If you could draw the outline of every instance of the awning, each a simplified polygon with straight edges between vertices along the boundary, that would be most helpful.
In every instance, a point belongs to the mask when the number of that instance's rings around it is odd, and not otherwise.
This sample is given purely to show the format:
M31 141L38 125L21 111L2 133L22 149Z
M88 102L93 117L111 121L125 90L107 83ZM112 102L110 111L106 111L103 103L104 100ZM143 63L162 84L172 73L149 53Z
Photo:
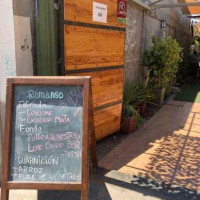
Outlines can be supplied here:
M183 14L194 15L200 15L200 5L196 6L192 6L182 7L181 8L183 12ZM200 2L199 0L178 0L179 3L191 3Z

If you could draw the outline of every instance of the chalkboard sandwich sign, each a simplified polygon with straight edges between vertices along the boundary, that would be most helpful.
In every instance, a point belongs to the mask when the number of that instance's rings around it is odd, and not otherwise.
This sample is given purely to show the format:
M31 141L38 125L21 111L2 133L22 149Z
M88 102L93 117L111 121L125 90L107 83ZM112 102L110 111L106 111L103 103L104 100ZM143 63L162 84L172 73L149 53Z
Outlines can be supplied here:
M89 173L88 167L89 137L90 107L91 103L90 90L90 77L19 77L7 79L7 93L6 116L5 128L3 146L3 166L2 183L1 200L8 200L9 193L9 189L27 189L50 190L81 190L81 198L84 200L88 199L88 181Z

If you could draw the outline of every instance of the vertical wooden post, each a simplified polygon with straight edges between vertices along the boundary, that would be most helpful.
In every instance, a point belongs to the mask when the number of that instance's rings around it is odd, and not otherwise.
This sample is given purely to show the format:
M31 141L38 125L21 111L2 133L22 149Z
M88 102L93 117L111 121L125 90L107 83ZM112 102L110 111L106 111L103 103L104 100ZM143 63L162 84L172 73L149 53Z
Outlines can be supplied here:
M94 168L98 167L97 161L96 146L96 139L95 134L95 130L94 127L91 133L91 145L90 143L91 147L90 146L91 151L92 161L93 167L96 167Z
M89 185L87 188L85 186L87 185L83 185L81 193L81 200L88 200L89 198L88 199L89 193L89 191L88 193L89 189Z
M90 94L89 105L89 109L90 117L88 121L89 122L89 126L90 130L89 128L90 140L90 149L92 158L92 162L93 166L94 167L96 168L98 164L97 163L96 145L96 143L95 129L94 118L94 110L93 106L92 91L91 82L90 84Z
M11 129L12 119L11 121L12 111L13 93L13 83L12 79L8 79L7 81L6 100L6 108L5 119L6 119L4 128L3 137L2 147L3 151L2 154L3 152L2 159L3 157L2 168L2 179L1 196L1 200L8 200L9 196L9 189L7 188L7 184L9 177L9 173L10 167L9 169L10 163L9 156L10 158L10 144L11 136L10 131L11 133Z
M9 198L9 191L4 184L4 186L3 186L2 184L1 191L1 200L8 200Z
M81 200L88 200L89 192L89 148L85 148L88 147L89 147L89 125L88 123L90 119L90 110L89 112L90 106L90 102L89 102L91 94L90 93L90 80L92 79L87 79L89 80L85 81L84 88L84 94L83 100L84 98L83 104L84 110L85 112L83 118L85 119L83 122L83 139L82 150L83 148L82 155L82 185L81 196Z

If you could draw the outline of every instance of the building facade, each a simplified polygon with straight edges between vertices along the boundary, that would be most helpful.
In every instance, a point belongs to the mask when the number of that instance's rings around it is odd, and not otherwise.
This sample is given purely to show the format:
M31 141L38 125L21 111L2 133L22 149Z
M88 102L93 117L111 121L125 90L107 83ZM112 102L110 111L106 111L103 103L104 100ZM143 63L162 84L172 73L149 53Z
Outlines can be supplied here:
M125 51L126 49L125 58L125 79L132 81L136 81L141 79L143 71L142 68L142 62L144 50L149 48L152 43L152 36L164 37L169 36L178 40L183 47L188 48L186 44L190 42L192 36L191 25L191 19L186 16L188 15L183 15L183 10L179 7L153 9L150 7L146 7L147 3L150 4L156 1L142 1L139 3L133 0L128 0L127 21L126 40ZM163 0L157 4L167 4L178 3L176 0ZM161 24L163 20L166 26L162 28Z
M39 32L37 26L40 21L38 17L40 10L38 7L38 0L3 0L0 3L0 24L2 28L0 30L0 128L1 136L3 133L4 115L5 111L6 93L6 79L10 76L25 76L40 75L39 71L41 70L44 75L46 70L48 70L48 61L45 65L45 59L49 60L52 54L42 54L47 51L47 47L45 50L45 45L54 42L54 48L56 48L60 42L60 36L56 34L57 38L48 36L45 44L38 35L43 31L51 35L54 32L59 28L59 20L57 21L55 15L52 21L52 15L47 17L54 26L41 26ZM143 72L142 61L144 50L150 47L152 43L152 37L155 36L165 37L169 35L186 45L191 40L191 20L183 15L183 11L178 7L153 9L148 5L155 1L135 0L128 0L127 5L127 17L126 32L124 68L125 80L134 81L141 80ZM48 6L52 8L51 12L55 13L62 9L57 3L62 1L52 0L39 0L41 2L46 2ZM56 60L55 65L56 70L48 71L47 75L57 75L57 67ZM160 4L178 3L176 0L164 0ZM165 28L160 27L163 20L166 23ZM57 56L58 51L54 49L55 58L59 57ZM45 3L44 3L43 7L45 10ZM45 19L46 15L42 17ZM98 0L102 2L106 1Z

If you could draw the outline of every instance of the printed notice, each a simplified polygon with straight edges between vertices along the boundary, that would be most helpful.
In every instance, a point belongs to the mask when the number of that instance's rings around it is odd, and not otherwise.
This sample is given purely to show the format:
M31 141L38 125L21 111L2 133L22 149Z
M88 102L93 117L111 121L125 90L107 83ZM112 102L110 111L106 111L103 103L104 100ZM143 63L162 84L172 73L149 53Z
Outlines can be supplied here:
M105 23L107 23L107 5L95 2L93 2L93 21Z

